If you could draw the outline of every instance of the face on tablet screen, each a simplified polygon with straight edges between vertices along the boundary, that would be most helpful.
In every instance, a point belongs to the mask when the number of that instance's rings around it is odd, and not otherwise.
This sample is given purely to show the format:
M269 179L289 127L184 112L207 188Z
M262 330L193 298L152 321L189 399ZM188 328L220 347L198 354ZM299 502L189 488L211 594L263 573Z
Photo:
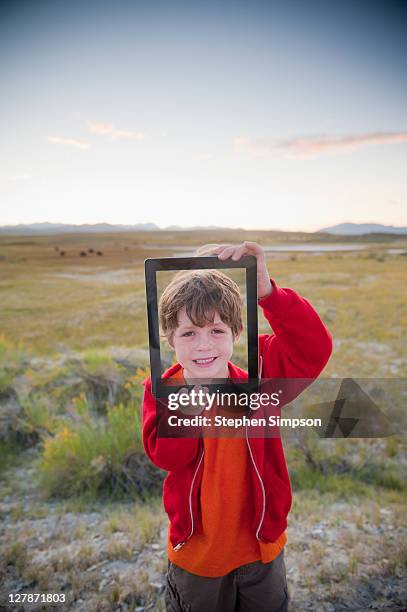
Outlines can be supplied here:
M178 362L184 368L184 379L198 379L209 382L215 379L228 379L228 360L247 370L247 349L246 330L247 324L245 275L242 269L207 269L202 270L161 271L157 272L157 290L159 302L160 345L161 353L167 361Z
M232 358L234 343L239 338L234 336L232 330L221 318L218 312L208 313L209 321L202 326L197 325L188 317L185 306L178 314L178 325L172 336L171 343L176 355L177 360L184 369L184 376L186 380L200 378L228 378L228 361Z

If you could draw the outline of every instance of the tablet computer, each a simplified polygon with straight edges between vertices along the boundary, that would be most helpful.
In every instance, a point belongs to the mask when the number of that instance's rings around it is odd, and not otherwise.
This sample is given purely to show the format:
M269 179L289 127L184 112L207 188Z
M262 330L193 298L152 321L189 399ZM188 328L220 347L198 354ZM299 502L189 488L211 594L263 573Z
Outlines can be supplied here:
M257 260L253 255L243 256L239 261L227 260L219 260L217 256L176 257L164 258L153 258L145 260L145 275L150 358L152 389L153 395L158 398L167 398L170 394L178 392L181 387L191 388L197 385L204 385L212 392L232 392L243 394L249 394L258 391L258 319L257 296ZM210 384L204 383L200 379L188 380L188 384L180 384L179 380L169 378L161 379L166 368L163 359L166 352L162 334L160 329L158 309L160 294L165 286L178 271L202 270L203 269L223 270L221 271L239 283L243 300L243 319L244 332L241 339L247 344L239 350L239 359L242 369L246 371L248 375L239 379L211 379Z

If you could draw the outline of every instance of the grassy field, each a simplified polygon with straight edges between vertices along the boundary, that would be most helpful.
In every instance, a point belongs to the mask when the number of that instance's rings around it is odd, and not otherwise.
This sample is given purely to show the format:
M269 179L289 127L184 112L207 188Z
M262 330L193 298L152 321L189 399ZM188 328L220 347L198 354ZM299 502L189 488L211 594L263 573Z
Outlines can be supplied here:
M216 231L166 232L46 236L0 236L0 513L5 525L0 534L1 608L6 592L35 592L39 589L65 590L70 599L69 609L160 609L165 565L165 517L159 501L162 474L146 462L140 443L140 423L135 419L141 403L141 380L148 372L148 344L143 263L146 258L187 254L204 243L254 240L265 246L287 243L351 243L350 238L220 230ZM407 443L402 430L397 437L366 440L286 440L286 454L295 496L288 537L287 567L293 610L366 609L376 601L381 609L398 610L407 597L405 532ZM281 286L295 289L315 306L334 338L334 352L322 376L340 378L406 378L407 279L407 242L381 237L359 240L367 248L346 252L267 252L268 271ZM66 520L74 538L70 539L56 526ZM260 315L260 332L269 331ZM128 577L139 574L137 585ZM238 362L244 348L237 350Z
M60 353L62 346L77 351L115 346L148 349L143 262L146 257L171 256L179 251L178 247L198 246L209 241L231 242L238 237L222 232L208 234L204 232L144 233L136 234L41 237L0 237L0 254L1 330L4 335L15 342L21 340L33 354L51 357ZM335 352L326 370L325 375L347 376L405 376L407 351L403 336L407 323L407 288L406 279L407 257L398 255L385 255L389 244L372 243L362 252L313 254L309 253L268 253L268 270L280 285L292 287L312 302L335 338ZM246 232L245 239L255 239L265 246L275 243L267 234ZM88 253L86 257L80 257L79 252L99 249L103 256ZM407 247L404 243L396 242L398 248ZM56 248L67 253L62 258Z

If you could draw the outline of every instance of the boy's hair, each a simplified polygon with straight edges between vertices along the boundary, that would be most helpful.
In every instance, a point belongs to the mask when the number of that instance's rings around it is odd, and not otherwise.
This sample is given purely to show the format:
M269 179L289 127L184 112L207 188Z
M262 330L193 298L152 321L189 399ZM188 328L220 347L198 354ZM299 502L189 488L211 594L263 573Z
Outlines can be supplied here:
M159 304L159 317L161 328L168 342L172 344L173 335L178 325L178 312L185 307L186 313L194 325L201 327L214 321L215 311L219 313L221 320L231 328L234 338L243 330L242 317L242 299L238 285L225 274L218 270L194 270L178 272L162 293Z

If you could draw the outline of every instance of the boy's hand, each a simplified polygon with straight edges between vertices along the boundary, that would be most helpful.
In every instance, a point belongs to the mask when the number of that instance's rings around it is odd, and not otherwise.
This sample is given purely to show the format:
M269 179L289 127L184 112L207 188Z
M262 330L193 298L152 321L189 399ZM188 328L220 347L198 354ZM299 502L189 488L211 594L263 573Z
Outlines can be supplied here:
M230 258L234 261L238 261L243 255L254 255L257 260L257 269L258 295L259 299L263 298L272 293L273 288L270 279L266 264L264 250L258 243L246 241L239 245L214 245L211 251L212 253L218 255L219 260L225 260Z
M194 402L191 400L189 404L185 406L185 405L179 406L179 409L183 414L193 416L199 416L204 410L208 404L206 398L206 393L209 393L209 388L204 386L199 385L195 385L192 390L196 391ZM190 397L190 392L187 387L183 387L178 391L177 395L189 395ZM196 396L201 390L204 395L203 399L201 400Z

